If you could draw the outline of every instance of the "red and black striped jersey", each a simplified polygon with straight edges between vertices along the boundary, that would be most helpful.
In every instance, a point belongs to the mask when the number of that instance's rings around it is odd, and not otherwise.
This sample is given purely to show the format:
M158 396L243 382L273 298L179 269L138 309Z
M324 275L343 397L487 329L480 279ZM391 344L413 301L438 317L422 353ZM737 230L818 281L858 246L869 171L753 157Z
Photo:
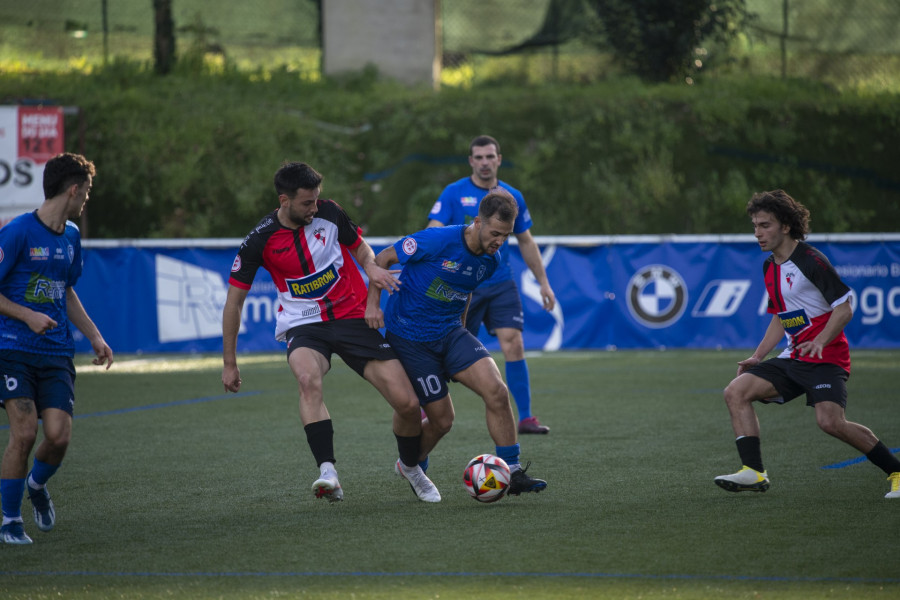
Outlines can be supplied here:
M363 241L360 228L353 222L340 206L331 200L318 199L317 203L318 211L311 224L298 229L292 229L281 225L277 217L277 210L263 218L243 241L232 266L229 284L249 291L259 266L264 267L270 274L277 289L280 305L276 318L276 339L284 341L286 332L293 327L309 323L354 318L364 318L367 287L351 254Z
M784 328L788 344L778 358L791 358L811 362L823 362L835 364L850 372L849 344L843 331L823 349L823 357L801 356L796 348L800 343L814 339L823 329L835 307L850 299L851 291L842 281L834 268L823 254L811 245L801 241L787 261L779 265L775 263L774 256L770 256L763 265L764 279L769 299L767 312L778 315Z

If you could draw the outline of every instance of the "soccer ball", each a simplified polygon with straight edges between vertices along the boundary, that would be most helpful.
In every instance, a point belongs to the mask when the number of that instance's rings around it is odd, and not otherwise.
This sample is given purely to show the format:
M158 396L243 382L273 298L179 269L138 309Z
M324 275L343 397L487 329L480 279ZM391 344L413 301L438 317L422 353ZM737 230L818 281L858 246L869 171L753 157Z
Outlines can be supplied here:
M463 482L468 493L477 501L487 503L498 501L506 494L510 483L510 469L505 461L491 454L482 454L472 459L467 465L463 474Z

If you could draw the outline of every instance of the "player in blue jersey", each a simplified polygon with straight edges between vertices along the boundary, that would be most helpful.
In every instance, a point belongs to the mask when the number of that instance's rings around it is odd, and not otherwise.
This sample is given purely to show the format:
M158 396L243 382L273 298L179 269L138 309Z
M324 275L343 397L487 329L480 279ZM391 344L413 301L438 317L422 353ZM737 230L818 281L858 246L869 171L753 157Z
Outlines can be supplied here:
M529 372L525 359L522 333L524 322L521 299L509 265L508 244L504 244L500 253L501 261L494 275L474 292L467 314L467 327L476 337L483 322L489 334L497 336L505 361L506 381L517 406L519 419L518 432L525 434L546 434L550 430L531 413L531 393ZM502 161L499 142L490 136L478 136L470 144L469 162L473 174L446 186L429 214L428 227L465 224L471 223L478 213L479 200L491 189L499 185L514 197L519 207L513 230L523 259L539 284L543 308L551 312L555 305L555 296L548 279L539 250L530 232L532 221L521 192L498 179L498 170Z
M455 414L447 385L450 379L460 382L483 398L488 429L496 445L496 454L509 464L512 474L509 494L516 495L526 492L538 492L546 487L546 482L529 476L520 464L516 425L509 399L509 392L492 357L484 346L464 325L466 307L474 290L493 275L501 263L499 251L512 232L517 209L514 197L496 187L481 202L478 216L470 224L427 229L405 237L378 254L375 263L386 269L398 263L402 266L396 293L387 287L390 296L384 313L380 307L380 289L370 285L365 319L372 328L386 327L386 338L400 358L427 417L423 424L420 464L426 469L428 455L442 437L449 433Z
M54 157L46 163L43 176L44 202L35 211L19 216L0 229L0 372L4 380L0 388L0 405L6 410L9 421L9 440L0 465L0 495L2 499L2 521L0 541L10 544L30 544L33 540L25 533L21 510L23 495L26 491L32 503L35 522L41 531L51 531L55 524L55 509L46 486L47 481L58 469L65 455L71 436L75 378L73 324L89 340L95 353L94 364L111 366L114 354L88 315L72 287L81 275L83 267L79 228L69 220L79 217L88 198L95 172L94 164L80 155L66 153ZM40 418L45 436L35 451L32 469L28 471L28 459L36 441Z

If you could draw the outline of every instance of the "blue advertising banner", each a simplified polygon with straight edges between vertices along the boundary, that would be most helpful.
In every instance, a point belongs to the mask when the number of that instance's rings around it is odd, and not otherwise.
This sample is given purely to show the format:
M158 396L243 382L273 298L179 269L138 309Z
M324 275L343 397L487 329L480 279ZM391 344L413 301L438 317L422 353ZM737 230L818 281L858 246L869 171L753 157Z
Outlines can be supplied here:
M538 237L537 241L559 305L549 314L541 308L538 285L513 245L511 257L525 312L524 345L531 350L682 348L755 348L769 323L761 267L766 256L751 236L628 236ZM229 271L241 240L156 241L85 241L85 271L75 290L114 351L124 353L193 352L221 352L221 314L227 292ZM845 330L852 348L900 348L900 234L811 236L808 241L825 253L853 292L854 318ZM274 340L274 321L278 303L272 281L264 270L260 270L245 303L238 348L240 352L283 350L283 345ZM500 347L482 328L481 337L492 351ZM394 240L369 239L376 252ZM76 341L79 352L90 352L89 343L82 338Z

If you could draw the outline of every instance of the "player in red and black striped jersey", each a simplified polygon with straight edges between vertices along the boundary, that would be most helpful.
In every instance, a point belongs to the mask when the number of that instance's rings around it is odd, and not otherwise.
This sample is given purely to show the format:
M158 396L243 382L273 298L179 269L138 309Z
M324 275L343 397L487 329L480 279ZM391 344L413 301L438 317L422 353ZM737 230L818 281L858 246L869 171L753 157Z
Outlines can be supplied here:
M803 394L815 410L817 423L822 430L854 447L888 475L892 487L886 498L900 498L900 462L868 427L846 420L845 413L850 363L849 347L843 329L852 318L851 293L823 253L803 241L808 233L809 211L781 189L755 194L746 207L760 248L771 253L763 265L765 285L769 297L768 310L772 317L764 337L751 357L739 362L737 376L723 392L730 414L738 451L743 464L741 471L715 478L715 483L728 491L765 491L769 486L769 479L761 460L759 423L752 402L783 404ZM784 336L788 345L777 357L764 360Z
M322 176L306 163L285 163L274 176L280 208L263 218L242 243L233 264L223 315L223 381L226 391L238 392L242 384L236 356L243 306L259 266L268 270L276 287L280 304L276 319L276 339L286 342L288 363L299 384L300 400L299 409L307 440L321 474L312 486L316 497L335 502L344 498L336 472L332 421L323 400L322 385L332 354L338 354L347 365L372 384L394 409L393 428L404 474L419 499L429 502L440 502L439 492L418 465L422 428L418 399L394 351L379 331L369 328L364 319L367 287L354 260L364 269L371 285L379 289L399 289L392 272L376 265L374 252L361 236L361 230L334 201L319 199Z

